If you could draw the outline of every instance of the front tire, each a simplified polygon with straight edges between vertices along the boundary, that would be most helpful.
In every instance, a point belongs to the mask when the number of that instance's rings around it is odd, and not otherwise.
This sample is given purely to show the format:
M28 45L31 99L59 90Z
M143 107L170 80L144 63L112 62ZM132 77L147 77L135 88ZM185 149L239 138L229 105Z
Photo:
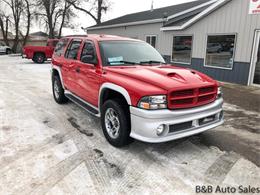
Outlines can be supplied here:
M122 147L129 144L131 142L130 133L131 129L129 109L128 106L119 99L115 99L117 100L107 100L103 105L101 111L101 122L104 135L108 142L112 145L116 147Z
M68 102L68 98L65 96L63 87L61 83L61 81L59 77L60 76L54 75L53 74L52 83L52 88L54 100L59 104L63 104L67 102Z

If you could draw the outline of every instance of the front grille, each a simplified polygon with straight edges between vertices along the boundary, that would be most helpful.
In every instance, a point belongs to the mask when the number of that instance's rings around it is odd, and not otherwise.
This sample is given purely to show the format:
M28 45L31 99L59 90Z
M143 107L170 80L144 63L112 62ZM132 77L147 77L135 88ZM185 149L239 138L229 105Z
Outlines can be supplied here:
M177 133L181 131L191 130L193 128L197 128L202 127L202 126L211 124L218 121L222 119L223 116L220 112L220 114L216 114L205 117L198 119L192 120L194 121L189 121L176 124L169 125L169 133Z
M192 121L188 121L190 122L186 122L172 125L169 126L169 133L176 132L192 128Z
M204 105L212 102L216 99L217 93L217 87L215 86L207 86L205 87L197 88L181 90L174 90L169 93L168 103L170 109L178 109L189 108Z

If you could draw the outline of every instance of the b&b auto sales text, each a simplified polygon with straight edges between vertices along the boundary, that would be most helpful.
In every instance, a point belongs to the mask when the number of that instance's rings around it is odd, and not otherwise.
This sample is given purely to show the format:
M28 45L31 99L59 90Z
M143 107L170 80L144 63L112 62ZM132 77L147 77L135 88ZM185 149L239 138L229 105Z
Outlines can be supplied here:
M259 194L260 192L260 187L246 186L240 185L236 187L224 186L226 187L222 186L216 185L218 186L207 185L203 185L205 186L196 186L195 191L195 192L199 194L200 193L211 193L228 194L232 194L237 193L246 194L250 193L251 195L252 193Z

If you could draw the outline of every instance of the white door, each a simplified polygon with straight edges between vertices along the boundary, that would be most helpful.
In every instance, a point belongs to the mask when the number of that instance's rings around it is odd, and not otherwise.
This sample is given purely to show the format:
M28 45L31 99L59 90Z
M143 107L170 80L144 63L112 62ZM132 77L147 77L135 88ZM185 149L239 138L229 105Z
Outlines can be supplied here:
M248 84L253 84L260 85L260 30L258 31L256 31L254 42L252 57L251 64L251 74L250 83Z

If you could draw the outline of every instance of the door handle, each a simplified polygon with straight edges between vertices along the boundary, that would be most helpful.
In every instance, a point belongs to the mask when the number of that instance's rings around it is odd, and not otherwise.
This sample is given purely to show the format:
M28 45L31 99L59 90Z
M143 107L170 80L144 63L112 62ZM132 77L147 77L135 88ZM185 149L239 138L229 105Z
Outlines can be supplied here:
M78 66L76 69L77 74L78 73L80 73L80 68Z

